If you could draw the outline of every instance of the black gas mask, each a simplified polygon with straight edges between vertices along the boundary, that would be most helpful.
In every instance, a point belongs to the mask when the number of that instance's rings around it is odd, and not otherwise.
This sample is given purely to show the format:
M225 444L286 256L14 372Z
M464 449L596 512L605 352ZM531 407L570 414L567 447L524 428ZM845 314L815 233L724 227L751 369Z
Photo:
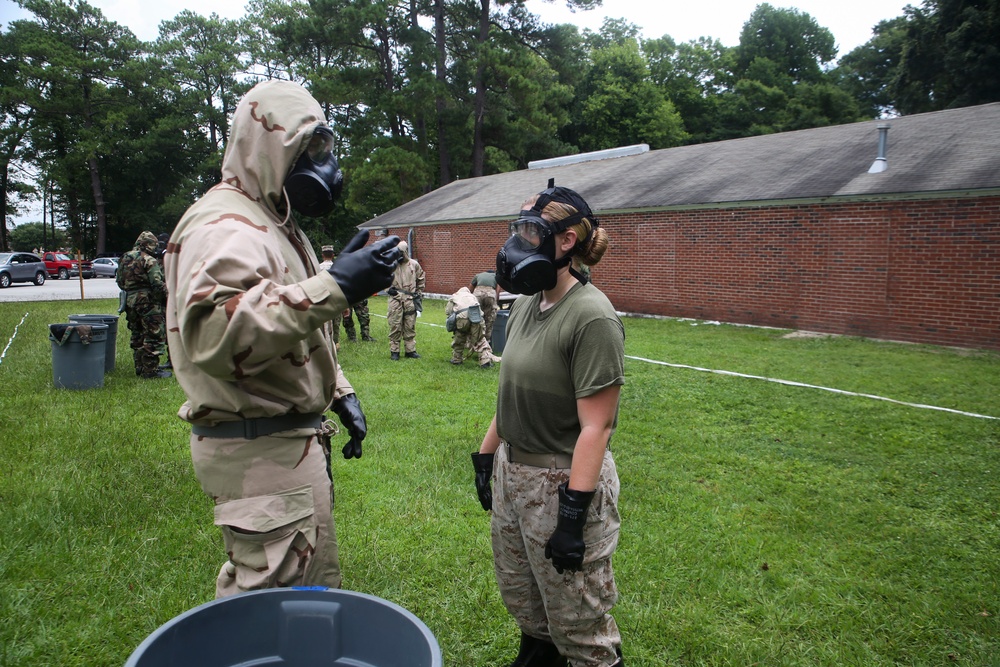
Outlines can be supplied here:
M511 236L497 254L496 263L496 280L505 291L516 294L531 295L554 288L557 282L559 269L570 264L575 247L559 260L555 259L555 236L586 218L591 221L591 231L599 225L581 196L569 188L555 187L550 179L548 189L542 192L531 209L521 211L518 219L510 224ZM542 210L553 200L576 208L576 213L556 222L550 222L542 218ZM574 276L584 284L587 280L585 276L571 269ZM585 244L590 239L589 234L577 247Z
M343 177L336 158L333 153L334 139L332 131L327 126L317 126L305 150L298 160L285 180L284 185L291 207L301 214L312 217L317 217L325 215L332 211L334 204L342 189Z

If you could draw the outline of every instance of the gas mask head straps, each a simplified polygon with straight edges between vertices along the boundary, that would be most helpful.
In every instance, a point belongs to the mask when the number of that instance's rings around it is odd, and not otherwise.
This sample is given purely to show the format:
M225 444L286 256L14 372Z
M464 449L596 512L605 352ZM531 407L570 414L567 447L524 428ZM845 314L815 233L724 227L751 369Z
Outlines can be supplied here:
M553 236L585 220L591 222L586 238L578 239L576 245L566 255L555 262L557 269L570 264L570 271L580 282L585 284L589 280L585 275L575 270L571 264L571 259L578 249L585 247L592 237L595 229L599 226L599 222L592 212L586 201L575 191L569 188L555 186L555 178L550 178L547 185L547 189L541 192L531 209L521 210L519 219L534 220L547 226L551 231ZM542 219L542 211L551 202L561 203L573 207L576 212L560 220L553 222Z

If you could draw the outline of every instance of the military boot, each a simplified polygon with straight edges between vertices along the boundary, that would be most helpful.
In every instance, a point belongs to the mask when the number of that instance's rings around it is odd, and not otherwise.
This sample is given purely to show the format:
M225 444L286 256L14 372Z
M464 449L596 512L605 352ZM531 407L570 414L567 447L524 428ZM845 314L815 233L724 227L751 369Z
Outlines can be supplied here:
M553 643L532 637L523 633L521 635L519 652L513 663L507 667L567 667L568 663L565 658L560 655L558 650Z

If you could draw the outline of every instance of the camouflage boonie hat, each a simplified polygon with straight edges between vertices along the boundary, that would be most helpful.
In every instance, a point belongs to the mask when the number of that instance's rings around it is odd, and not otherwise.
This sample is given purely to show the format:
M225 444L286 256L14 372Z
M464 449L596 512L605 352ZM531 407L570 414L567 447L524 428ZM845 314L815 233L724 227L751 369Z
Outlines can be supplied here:
M135 246L140 249L149 252L155 250L158 244L158 240L155 235L148 231L144 231L138 236Z

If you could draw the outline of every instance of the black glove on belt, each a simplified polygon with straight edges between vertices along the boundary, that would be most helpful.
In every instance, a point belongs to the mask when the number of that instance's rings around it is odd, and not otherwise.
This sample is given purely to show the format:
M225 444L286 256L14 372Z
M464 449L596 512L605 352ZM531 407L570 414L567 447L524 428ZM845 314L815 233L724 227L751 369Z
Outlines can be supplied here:
M585 492L568 489L568 481L558 486L559 500L559 510L556 529L546 544L544 553L545 557L551 559L554 567L560 575L566 570L579 571L582 566L586 547L583 536L588 509L596 491Z
M492 508L492 501L491 480L494 463L494 454L482 454L477 452L471 454L474 467L476 473L475 480L476 489L479 500L484 510L489 512Z
M362 442L367 432L366 420L357 395L352 393L344 396L334 401L331 408L338 416L350 436L350 440L345 445L342 451L345 459L362 458Z

